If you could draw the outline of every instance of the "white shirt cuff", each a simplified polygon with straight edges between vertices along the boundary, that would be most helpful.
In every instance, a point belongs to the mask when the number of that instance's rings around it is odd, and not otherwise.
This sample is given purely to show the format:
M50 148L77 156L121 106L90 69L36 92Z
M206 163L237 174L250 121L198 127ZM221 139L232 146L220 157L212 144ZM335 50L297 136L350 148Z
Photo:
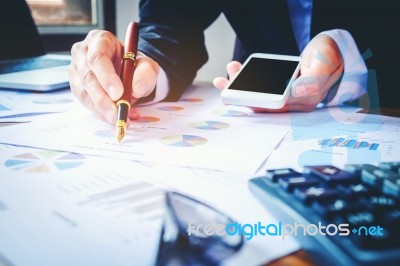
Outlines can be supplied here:
M367 87L368 71L365 63L352 36L348 31L340 29L331 30L322 32L319 34L325 34L331 37L335 41L339 48L344 62L344 72L338 89L336 94L331 101L327 102L329 106L343 104L341 103L354 100L367 93Z

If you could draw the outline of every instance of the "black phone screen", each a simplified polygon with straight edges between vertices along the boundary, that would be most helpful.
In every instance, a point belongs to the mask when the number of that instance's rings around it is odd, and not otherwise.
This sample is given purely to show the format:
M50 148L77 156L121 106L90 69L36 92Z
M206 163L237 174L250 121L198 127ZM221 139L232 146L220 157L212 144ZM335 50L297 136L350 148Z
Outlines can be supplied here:
M299 62L295 61L278 60L274 59L260 58L252 57L229 87L229 89L233 90L248 91L281 95L283 94Z

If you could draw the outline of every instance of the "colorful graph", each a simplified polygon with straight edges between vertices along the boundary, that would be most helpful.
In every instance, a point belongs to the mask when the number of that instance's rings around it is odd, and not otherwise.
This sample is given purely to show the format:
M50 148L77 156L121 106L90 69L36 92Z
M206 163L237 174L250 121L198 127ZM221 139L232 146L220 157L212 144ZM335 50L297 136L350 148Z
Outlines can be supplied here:
M380 144L376 143L372 143L365 141L361 141L354 139L336 138L332 138L334 139L324 139L319 141L318 144L323 147L344 147L352 149L367 148L370 150L377 150Z
M199 122L194 122L189 124L189 126L194 128L206 130L218 130L225 129L230 127L230 125L226 123L215 121L203 121Z
M2 104L0 104L0 111L5 111L12 110L6 106Z
M167 136L160 139L160 142L166 145L178 147L192 147L202 145L206 143L207 143L207 139L204 138L199 136L189 135L170 135L172 136Z
M34 100L33 103L38 104L65 104L73 102L73 100L71 99L63 98L59 99L49 98L44 98L42 99Z
M159 110L166 111L179 111L184 109L183 107L179 106L164 106L156 108Z
M13 157L9 159L4 163L7 168L18 171L22 171L30 173L45 173L53 171L61 171L66 170L77 167L84 164L86 157L80 154L63 152L44 150L43 151L26 153L20 154Z
M232 110L215 110L217 111L212 111L212 114L220 116L229 117L240 117L248 115L248 113L240 111Z
M197 98L182 98L184 99L180 99L180 101L187 102L199 102L203 101L203 99Z
M149 123L156 122L160 121L160 118L156 117L148 116L141 116L139 119L131 121L133 122L140 123Z

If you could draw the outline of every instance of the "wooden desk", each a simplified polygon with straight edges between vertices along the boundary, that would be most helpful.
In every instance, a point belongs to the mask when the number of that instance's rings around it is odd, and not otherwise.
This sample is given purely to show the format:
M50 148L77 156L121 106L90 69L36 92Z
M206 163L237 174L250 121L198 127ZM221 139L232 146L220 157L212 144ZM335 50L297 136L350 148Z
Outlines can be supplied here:
M305 266L316 265L316 264L306 252L302 250L300 250L296 252L271 262L266 265L271 266L292 266L290 265L297 266Z

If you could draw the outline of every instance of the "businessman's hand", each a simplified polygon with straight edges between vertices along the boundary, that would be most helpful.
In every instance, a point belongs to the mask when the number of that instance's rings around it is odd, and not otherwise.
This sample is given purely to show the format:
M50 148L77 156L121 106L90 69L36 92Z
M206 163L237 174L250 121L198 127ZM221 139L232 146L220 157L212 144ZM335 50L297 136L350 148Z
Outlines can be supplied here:
M275 109L253 108L255 112L276 112L299 111L309 112L315 109L316 105L322 101L326 96L329 90L337 81L341 77L343 70L343 60L339 49L335 41L327 35L322 34L315 37L306 47L302 55L302 62L300 71L300 75L293 83L291 90L291 94L285 106L280 109ZM242 66L239 62L233 61L227 65L228 76L231 78L239 71ZM228 84L228 79L221 77L216 77L213 82L215 87L222 90Z
M114 124L116 121L117 110L114 102L122 96L123 92L123 86L118 74L120 70L123 50L123 44L113 35L109 32L99 30L95 30L90 32L84 40L74 44L71 50L72 57L72 61L69 72L71 90L76 97L85 107L89 109L104 121ZM150 94L155 88L160 66L150 58L139 53L137 58L136 65L135 74L133 78L133 92L132 99L144 97ZM139 116L136 109L132 107L129 115L132 120Z

